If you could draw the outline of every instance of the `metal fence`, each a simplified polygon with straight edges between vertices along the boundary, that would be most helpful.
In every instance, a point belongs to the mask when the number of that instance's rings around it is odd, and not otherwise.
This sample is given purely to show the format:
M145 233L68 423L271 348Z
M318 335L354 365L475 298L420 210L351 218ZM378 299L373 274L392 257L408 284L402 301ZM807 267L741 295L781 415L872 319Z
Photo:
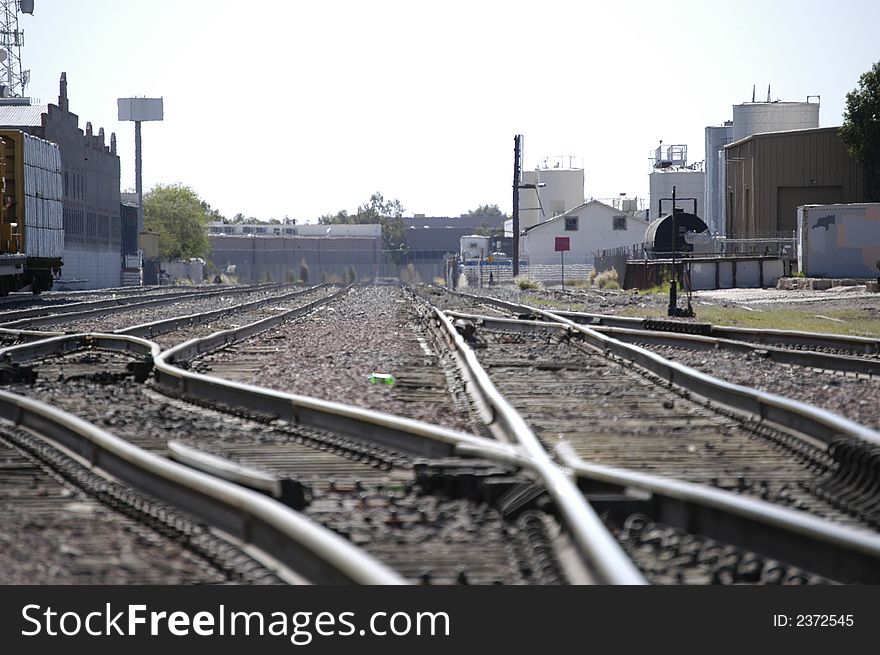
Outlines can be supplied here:
M456 287L467 286L473 288L481 288L513 281L512 262L508 260L499 262L477 261L458 263L458 276L455 282ZM581 263L565 264L563 269L562 264L531 264L527 261L520 261L519 276L550 284L556 284L561 282L564 276L564 280L587 279L595 269L594 265Z
M676 251L676 257L729 257L762 255L792 258L797 256L796 236L792 233L784 233L777 236L743 239L716 237L703 240L695 238L692 251ZM598 258L609 258L624 255L631 260L664 259L672 258L672 252L647 251L643 243L599 251Z

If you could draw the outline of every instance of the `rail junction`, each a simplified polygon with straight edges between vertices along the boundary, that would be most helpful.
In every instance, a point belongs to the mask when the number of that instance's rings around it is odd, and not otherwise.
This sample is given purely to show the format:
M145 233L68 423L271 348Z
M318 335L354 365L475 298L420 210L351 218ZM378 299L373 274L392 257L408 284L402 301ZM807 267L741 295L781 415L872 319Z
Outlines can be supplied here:
M414 584L877 584L880 580L880 422L876 410L880 339L756 330L555 310L432 286L275 285L78 295L29 304L12 297L0 316L0 500L7 517L5 582L187 582Z

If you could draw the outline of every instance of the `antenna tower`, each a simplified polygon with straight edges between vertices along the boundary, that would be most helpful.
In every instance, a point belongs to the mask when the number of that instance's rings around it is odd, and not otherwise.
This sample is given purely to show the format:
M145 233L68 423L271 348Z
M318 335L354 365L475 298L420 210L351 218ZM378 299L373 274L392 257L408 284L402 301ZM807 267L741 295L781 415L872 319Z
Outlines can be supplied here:
M30 71L22 69L21 51L24 44L24 32L19 27L19 15L24 13L32 15L34 10L34 0L0 0L0 97L23 97L30 78Z

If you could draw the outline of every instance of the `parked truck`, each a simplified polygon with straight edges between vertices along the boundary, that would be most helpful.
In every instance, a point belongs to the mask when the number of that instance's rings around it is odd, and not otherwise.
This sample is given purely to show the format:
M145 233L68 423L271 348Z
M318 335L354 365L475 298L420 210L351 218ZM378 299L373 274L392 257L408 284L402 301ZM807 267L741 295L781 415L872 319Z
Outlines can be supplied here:
M23 132L14 130L0 130L0 257L0 297L29 286L35 294L51 289L55 277L60 274L64 244L63 213L63 179L60 150L57 145Z

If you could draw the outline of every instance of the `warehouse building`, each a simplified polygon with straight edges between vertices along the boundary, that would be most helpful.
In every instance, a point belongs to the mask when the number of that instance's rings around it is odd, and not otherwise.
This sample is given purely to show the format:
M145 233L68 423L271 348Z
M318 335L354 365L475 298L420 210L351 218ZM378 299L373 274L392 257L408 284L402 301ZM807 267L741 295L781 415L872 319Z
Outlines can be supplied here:
M729 143L742 140L755 134L818 128L820 108L819 102L810 102L811 98L818 100L819 96L808 96L806 102L771 101L769 88L766 102L756 102L753 89L752 101L734 105L732 110L733 120L718 126L706 127L706 145L705 212L701 216L714 234L723 236L726 225L726 166L723 147Z
M69 111L66 73L61 74L58 104L32 105L29 98L6 98L0 106L0 127L24 131L59 145L63 171L63 216L65 235L62 275L62 282L74 284L79 288L104 288L119 286L121 269L120 176L120 161L116 151L115 134L107 144L103 127L96 135L88 122L84 131L79 128L79 117Z
M556 249L557 237L568 237L569 250L566 254L566 261L572 274L581 269L574 268L579 265L586 271L592 270L595 258L601 251L642 243L649 222L638 216L625 212L596 200L591 200L566 212L525 230L523 237L523 248L530 269L542 265L556 265L560 263L561 254Z
M851 157L839 136L837 127L754 134L724 147L726 167L726 234L734 238L751 238L792 235L796 231L797 209L801 205L863 202L863 172L861 164Z
M342 281L349 270L353 271L357 279L399 275L398 267L387 262L382 250L382 237L381 224L354 225L280 225L264 224L248 225L213 222L208 225L209 238L211 245L210 261L214 270L234 274L240 282L250 283L267 282L291 282L302 278L302 273L307 271L308 282Z

